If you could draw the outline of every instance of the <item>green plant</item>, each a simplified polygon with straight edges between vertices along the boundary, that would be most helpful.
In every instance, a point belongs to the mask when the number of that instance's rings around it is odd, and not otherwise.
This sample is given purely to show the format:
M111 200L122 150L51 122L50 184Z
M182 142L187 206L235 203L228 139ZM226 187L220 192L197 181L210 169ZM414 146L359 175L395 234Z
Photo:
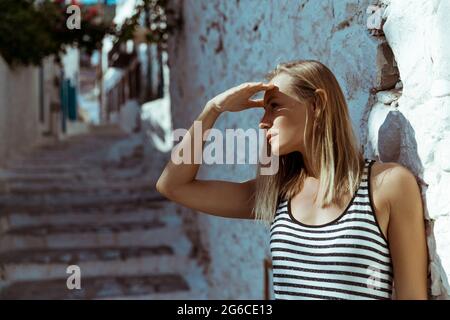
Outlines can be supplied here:
M79 6L82 10L81 29L69 29L66 24L69 15L66 11L67 7L62 0L0 0L0 53L10 66L21 65L39 65L45 57L54 55L58 58L65 51L68 46L77 46L89 54L98 49L105 34L116 35L116 43L121 43L133 38L138 25L146 27L146 41L153 43L157 43L164 47L171 32L178 28L181 28L182 20L176 17L174 11L168 7L168 0L144 0L136 8L135 14L126 20L119 30L113 24L109 24L96 18L98 14L92 7Z
M30 0L1 0L0 5L0 53L8 64L12 66L19 65L39 65L44 58L51 55L58 56L65 52L66 47L75 45L89 53L93 52L107 33L114 33L113 27L102 22L97 23L92 19L82 18L80 29L68 29L66 23L69 16L66 12L66 7L63 2L46 0L42 1Z
M125 20L120 30L116 31L117 38L115 43L122 43L133 38L136 28L140 26L147 28L146 39L149 43L157 43L163 47L165 47L170 34L176 30L181 28L183 23L181 18L176 16L176 12L171 8L170 9L168 0L143 0L141 4L137 6L134 14Z

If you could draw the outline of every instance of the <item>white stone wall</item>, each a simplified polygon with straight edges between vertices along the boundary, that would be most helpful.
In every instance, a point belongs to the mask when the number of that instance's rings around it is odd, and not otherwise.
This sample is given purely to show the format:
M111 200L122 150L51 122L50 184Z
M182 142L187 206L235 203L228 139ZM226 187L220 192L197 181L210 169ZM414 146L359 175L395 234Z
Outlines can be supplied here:
M39 121L38 117L39 107L39 102L38 69L33 67L22 68L20 66L12 71L0 55L0 165L4 162L7 157L12 156L14 152L20 152L25 150L34 143L39 135Z
M437 243L443 260L449 260L443 250L449 239L444 236L445 216L448 212L443 196L448 162L444 148L448 133L445 121L447 96L439 88L439 97L427 95L431 87L446 88L444 69L446 64L440 33L436 32L432 49L424 44L429 34L422 22L420 29L414 16L426 7L432 14L427 21L436 24L450 21L444 14L445 8L436 9L436 1L430 1L431 5L420 5L411 12L408 6L409 1L393 1L391 13L393 18L387 20L385 27L386 38L368 30L367 20L369 15L366 11L373 2L368 0L275 1L243 0L219 1L172 0L179 4L185 27L170 40L169 56L173 128L188 128L209 99L221 92L242 82L263 80L262 75L280 62L296 59L314 59L322 61L334 72L343 89L348 102L354 128L369 157L376 157L384 148L389 159L397 159L420 175L420 164L429 168L424 179L429 183L434 195L431 213L441 215L436 231L442 226ZM267 230L253 222L221 218L200 214L197 216L202 240L209 252L208 277L211 287L210 298L232 299L263 299L263 259L269 256L269 235ZM197 178L243 181L254 177L254 168L249 165L202 165ZM244 112L221 115L214 127L223 130L227 128L256 128L262 116L262 110L251 109ZM381 138L377 130L385 122L381 116L373 117L382 104L398 104L402 114L392 114L385 131L406 132L402 143L390 149L389 134ZM411 142L422 140L416 155L407 157L397 156L414 149ZM420 44L412 59L406 51L412 47L416 48ZM398 76L399 69L404 85L403 96ZM442 65L433 68L432 57ZM378 138L387 143L378 148ZM439 154L432 146L440 147ZM434 141L431 147L427 139ZM424 56L427 66L422 65ZM438 159L432 156L442 154ZM432 79L429 73L433 69Z
M61 126L61 115L59 111L60 95L58 84L61 74L61 68L54 61L54 57L47 57L42 61L43 71L43 121L41 121L39 112L40 108L40 72L38 67L32 66L16 66L11 69L0 55L0 165L5 164L7 160L30 149L32 146L44 143L55 138L64 138ZM79 55L78 50L69 48L68 53L62 57L67 77L72 79L74 83L78 82ZM51 103L58 106L57 112L51 113ZM73 132L75 128L69 128Z
M369 142L373 155L378 157L383 161L393 161L401 163L410 169L418 178L426 205L426 217L428 221L428 243L431 254L432 290L433 295L448 299L450 290L447 279L450 274L450 208L448 204L448 192L450 184L450 40L447 35L450 28L450 1L446 0L421 1L417 0L390 0L382 3L384 21L383 29L386 39L394 54L402 83L398 90L390 90L380 93L369 118Z

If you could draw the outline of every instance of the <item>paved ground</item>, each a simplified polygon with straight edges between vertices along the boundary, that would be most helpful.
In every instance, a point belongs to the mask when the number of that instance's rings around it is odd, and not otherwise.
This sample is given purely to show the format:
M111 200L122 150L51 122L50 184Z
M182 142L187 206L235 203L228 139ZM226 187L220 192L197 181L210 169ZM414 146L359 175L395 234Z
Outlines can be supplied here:
M127 145L127 136L114 126L104 126L96 129L86 135L78 136L49 146L36 148L20 158L10 161L6 169L0 170L0 299L206 299L206 286L200 266L192 257L193 245L186 234L182 219L177 212L175 204L167 201L154 191L142 171L143 151L137 146L123 156L113 156L118 143ZM81 271L81 289L68 290L66 281L70 275L66 271L69 265L78 265Z

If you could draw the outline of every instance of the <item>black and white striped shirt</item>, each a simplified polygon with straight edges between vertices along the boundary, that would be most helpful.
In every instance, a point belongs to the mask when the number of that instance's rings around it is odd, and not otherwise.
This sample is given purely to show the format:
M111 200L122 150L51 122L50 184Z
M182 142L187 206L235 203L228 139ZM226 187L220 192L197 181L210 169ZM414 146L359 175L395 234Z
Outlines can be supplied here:
M270 231L270 246L272 255L273 275L273 287L275 299L391 299L393 278L391 257L387 240L381 231L375 213L370 188L369 180L371 168L374 160L365 159L364 173L360 184L348 206L340 216L332 221L321 225L307 225L295 219L290 211L290 201L283 199L279 204Z

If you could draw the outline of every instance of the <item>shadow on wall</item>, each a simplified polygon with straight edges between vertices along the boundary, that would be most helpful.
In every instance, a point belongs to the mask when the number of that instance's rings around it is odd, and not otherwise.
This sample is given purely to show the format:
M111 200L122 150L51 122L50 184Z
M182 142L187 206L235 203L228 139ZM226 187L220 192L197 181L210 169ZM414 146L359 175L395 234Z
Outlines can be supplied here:
M393 109L386 111L389 108L384 108L385 118L379 124L377 132L368 135L373 137L372 141L369 141L369 146L374 154L383 162L394 162L402 164L410 170L416 177L421 192L424 209L424 217L426 221L427 242L429 253L429 290L431 298L438 299L449 299L449 294L450 288L446 274L437 251L435 234L434 233L434 221L430 216L427 206L426 195L428 184L423 180L424 172L424 168L420 157L418 153L418 146L414 128L405 116L399 110ZM384 113L377 104L372 111L376 114L371 116L373 118L380 118L380 113Z

